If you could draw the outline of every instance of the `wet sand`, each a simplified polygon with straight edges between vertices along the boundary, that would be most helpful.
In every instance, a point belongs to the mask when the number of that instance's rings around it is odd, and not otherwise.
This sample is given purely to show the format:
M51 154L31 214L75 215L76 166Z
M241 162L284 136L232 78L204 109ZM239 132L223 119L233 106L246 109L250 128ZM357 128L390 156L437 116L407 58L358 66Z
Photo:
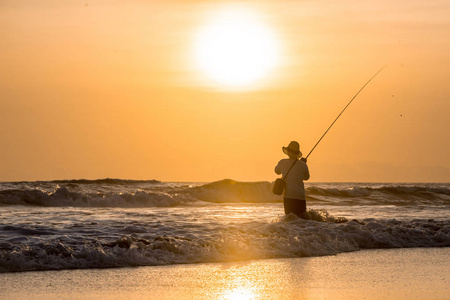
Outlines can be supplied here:
M450 248L415 248L404 249L368 250L322 257L282 259L236 262L125 268L51 271L41 272L8 273L0 274L1 289L0 298L5 299L171 299L450 299Z

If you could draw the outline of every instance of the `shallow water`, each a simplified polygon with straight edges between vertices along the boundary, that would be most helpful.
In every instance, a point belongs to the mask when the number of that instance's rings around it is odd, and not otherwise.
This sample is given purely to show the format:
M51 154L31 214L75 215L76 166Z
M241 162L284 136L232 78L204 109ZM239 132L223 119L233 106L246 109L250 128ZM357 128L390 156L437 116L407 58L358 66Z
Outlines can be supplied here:
M189 183L162 183L154 181L109 180L4 183L0 184L0 272L152 265L168 265L173 264L319 256L366 249L409 247L450 247L450 187L445 184L307 184L308 204L312 220L305 220L292 216L284 217L281 198L270 193L270 182L245 183L226 180L209 184Z
M377 249L340 254L333 256L287 259L272 259L235 262L160 266L131 268L99 269L9 273L0 274L0 281L3 285L0 298L13 299L131 299L139 298L152 299L337 299L447 299L450 292L450 248L416 248L414 249Z

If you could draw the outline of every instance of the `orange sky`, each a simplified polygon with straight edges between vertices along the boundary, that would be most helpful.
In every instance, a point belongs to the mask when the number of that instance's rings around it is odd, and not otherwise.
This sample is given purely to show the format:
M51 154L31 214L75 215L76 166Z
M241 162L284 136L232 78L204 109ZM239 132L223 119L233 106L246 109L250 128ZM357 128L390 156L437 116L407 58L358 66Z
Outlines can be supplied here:
M13 0L0 3L0 181L41 180L83 178L103 178L156 179L166 181L210 181L230 178L243 181L274 181L273 167L284 156L280 148L297 139L306 155L341 110L365 82L384 65L389 65L360 95L331 130L309 159L311 181L395 181L450 182L449 146L450 76L450 2L446 1L314 1L151 1L41 1L37 3ZM281 50L280 63L265 80L244 90L229 90L214 83L194 65L192 52L195 35L215 13L229 6L254 10L277 37Z

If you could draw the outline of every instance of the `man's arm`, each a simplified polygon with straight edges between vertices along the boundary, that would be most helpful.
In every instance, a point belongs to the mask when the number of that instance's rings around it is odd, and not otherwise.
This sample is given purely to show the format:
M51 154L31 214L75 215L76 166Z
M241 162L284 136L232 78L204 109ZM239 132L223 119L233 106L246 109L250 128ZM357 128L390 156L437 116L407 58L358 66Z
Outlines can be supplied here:
M304 175L304 179L302 180L309 180L310 176L309 169L306 163L305 164L306 169Z
M275 168L275 173L279 175L281 174L281 170L280 161Z

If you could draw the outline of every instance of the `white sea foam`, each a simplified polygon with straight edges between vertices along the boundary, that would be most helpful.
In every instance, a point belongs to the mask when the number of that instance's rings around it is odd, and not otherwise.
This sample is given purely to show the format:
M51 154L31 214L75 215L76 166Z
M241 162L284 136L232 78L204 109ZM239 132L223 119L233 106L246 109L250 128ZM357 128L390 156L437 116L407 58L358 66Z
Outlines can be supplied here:
M0 272L36 270L111 267L228 261L288 257L321 256L363 249L409 247L450 247L450 221L418 220L405 221L368 219L359 221L349 221L331 216L325 212L311 211L313 218L320 221L300 219L292 215L270 221L256 221L220 223L207 222L195 224L191 221L181 222L175 226L169 222L150 222L125 226L114 226L113 221L102 224L74 224L69 227L63 227L59 230L50 226L4 226L0 229L2 233L2 241L0 245ZM17 236L29 236L26 240L17 240Z

